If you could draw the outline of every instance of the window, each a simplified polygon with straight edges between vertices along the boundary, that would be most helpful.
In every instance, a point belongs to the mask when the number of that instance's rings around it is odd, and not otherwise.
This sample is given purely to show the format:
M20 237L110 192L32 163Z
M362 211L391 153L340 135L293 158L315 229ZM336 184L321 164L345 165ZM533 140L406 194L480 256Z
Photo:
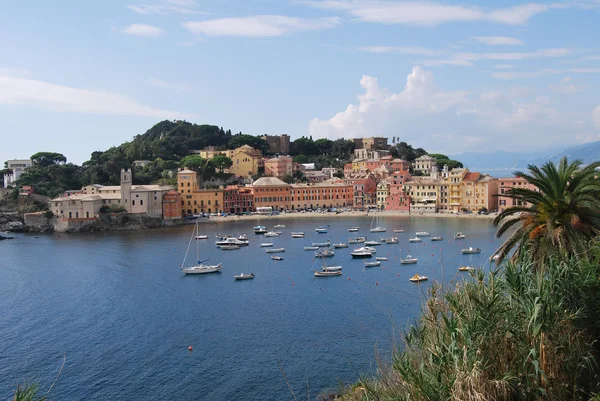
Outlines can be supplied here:
M143 206L143 200L140 200L140 205Z
M135 206L135 200L132 200L132 206Z

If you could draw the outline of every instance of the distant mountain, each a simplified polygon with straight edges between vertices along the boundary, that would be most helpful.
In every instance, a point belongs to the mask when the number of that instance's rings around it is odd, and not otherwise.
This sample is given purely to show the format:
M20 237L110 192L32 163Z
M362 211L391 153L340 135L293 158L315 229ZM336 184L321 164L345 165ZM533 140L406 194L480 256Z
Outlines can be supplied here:
M483 153L469 152L449 156L452 158L461 162L472 171L477 171L490 174L497 176L504 175L511 175L514 171L526 169L528 164L540 165L548 161L558 162L563 156L567 156L570 160L581 159L585 165L600 160L600 141L578 145L559 150L540 152L512 152L500 151Z

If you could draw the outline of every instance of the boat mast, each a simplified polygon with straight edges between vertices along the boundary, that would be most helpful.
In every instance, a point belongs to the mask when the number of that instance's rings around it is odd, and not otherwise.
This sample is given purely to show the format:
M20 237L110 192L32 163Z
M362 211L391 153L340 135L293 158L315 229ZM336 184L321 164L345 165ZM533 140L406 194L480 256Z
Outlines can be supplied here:
M189 242L187 247L183 262L182 262L181 267L182 269L185 265L185 263L188 255L192 240L194 239L195 231L196 233L196 228L194 228ZM197 221L196 224L197 226ZM197 240L196 241L197 243ZM198 247L198 244L197 245Z
M197 258L198 264L200 264L199 254L199 250L198 239L196 242ZM198 222L196 219L196 225L195 229L197 234L195 235L199 235Z

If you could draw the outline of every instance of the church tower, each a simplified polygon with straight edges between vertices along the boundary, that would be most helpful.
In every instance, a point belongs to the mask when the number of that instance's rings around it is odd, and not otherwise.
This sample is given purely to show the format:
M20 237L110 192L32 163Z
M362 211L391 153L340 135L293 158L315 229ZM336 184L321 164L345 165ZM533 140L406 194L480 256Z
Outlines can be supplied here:
M133 172L129 169L121 169L121 178L120 182L121 186L121 205L125 208L127 212L131 213L131 202L132 180L132 176Z

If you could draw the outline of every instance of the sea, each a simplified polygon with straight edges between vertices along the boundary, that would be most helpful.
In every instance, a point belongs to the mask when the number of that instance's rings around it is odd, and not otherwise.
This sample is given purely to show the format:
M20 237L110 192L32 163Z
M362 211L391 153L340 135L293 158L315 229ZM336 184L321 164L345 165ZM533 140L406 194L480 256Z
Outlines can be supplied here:
M187 276L180 271L194 226L129 232L36 235L16 233L14 239L0 242L0 400L10 400L18 382L38 382L44 393L56 381L50 395L52 400L232 400L236 401L314 399L376 373L376 352L386 359L401 344L402 331L417 321L430 284L440 282L447 288L470 278L468 273L456 271L459 266L470 265L489 269L489 260L500 244L490 219L411 217L381 217L377 223L388 228L386 233L369 233L372 218L301 218L293 219L238 220L220 224L199 224L200 233L208 235L208 240L192 241L185 266L195 264L197 246L200 259L223 263L222 273ZM376 255L389 257L380 267L364 268L364 260L350 258L352 247L336 250L328 264L343 265L342 276L321 278L313 276L323 260L315 260L314 252L302 249L313 242L347 242L349 237L363 235L370 239L391 238L394 229L403 229L399 244L378 246ZM248 236L251 244L238 250L223 251L214 246L217 233ZM254 225L286 224L280 237L268 238L253 233ZM286 249L282 261L275 261L259 245L265 241ZM426 231L445 240L435 243L425 236L422 243L408 243L417 231ZM418 258L418 264L402 266L398 260L408 254ZM416 284L408 281L416 273L429 276L429 281ZM482 248L481 254L463 255L461 249L469 246ZM234 274L254 273L255 280L234 281ZM316 234L315 227L329 224L327 234ZM292 239L290 232L305 231L305 239ZM465 240L453 240L457 231L467 234ZM361 228L357 233L347 232L353 225Z

